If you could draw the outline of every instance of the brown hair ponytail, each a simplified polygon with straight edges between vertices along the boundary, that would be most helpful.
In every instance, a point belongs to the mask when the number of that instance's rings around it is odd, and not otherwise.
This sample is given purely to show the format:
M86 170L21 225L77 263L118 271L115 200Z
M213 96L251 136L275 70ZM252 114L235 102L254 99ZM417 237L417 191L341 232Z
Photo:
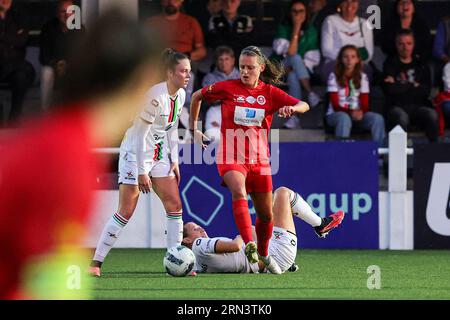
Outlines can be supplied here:
M242 49L241 55L252 56L256 56L259 64L263 64L267 67L264 70L261 75L261 80L269 84L278 85L282 83L281 79L284 75L285 71L284 66L280 63L269 60L261 51L258 47L254 46L250 46Z

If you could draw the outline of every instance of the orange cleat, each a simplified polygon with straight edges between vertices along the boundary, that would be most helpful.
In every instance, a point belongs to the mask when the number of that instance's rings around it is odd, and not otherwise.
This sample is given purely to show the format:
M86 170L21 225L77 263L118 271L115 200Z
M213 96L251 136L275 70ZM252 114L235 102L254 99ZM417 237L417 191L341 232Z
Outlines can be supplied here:
M323 219L322 220L322 225L315 228L314 228L317 235L321 238L325 238L328 234L331 231L335 228L339 226L343 220L346 214L342 211L338 211L338 212L327 217Z

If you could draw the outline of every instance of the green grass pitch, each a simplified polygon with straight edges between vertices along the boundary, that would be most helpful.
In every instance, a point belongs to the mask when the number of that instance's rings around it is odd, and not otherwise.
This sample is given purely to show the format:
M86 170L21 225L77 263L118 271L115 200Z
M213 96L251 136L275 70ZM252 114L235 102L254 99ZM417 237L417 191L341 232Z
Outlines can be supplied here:
M265 274L201 274L196 277L175 278L165 275L162 264L164 250L148 249L114 249L108 257L102 269L102 278L93 279L92 288L93 299L162 299L167 300L196 299L240 299L244 300L261 299L450 299L450 251L370 251L348 250L298 250L297 261L301 269L294 273L288 272L280 276ZM370 265L379 266L381 273L381 288L370 290L366 287L369 276L367 270Z

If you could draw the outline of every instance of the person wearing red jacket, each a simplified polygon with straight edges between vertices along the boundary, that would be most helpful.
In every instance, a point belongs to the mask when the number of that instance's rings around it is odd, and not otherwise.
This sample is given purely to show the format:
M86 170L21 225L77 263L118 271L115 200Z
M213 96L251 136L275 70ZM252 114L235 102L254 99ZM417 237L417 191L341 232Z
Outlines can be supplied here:
M357 127L371 132L372 138L379 146L383 145L385 137L385 125L383 117L377 113L369 111L369 83L367 75L362 70L362 60L357 47L350 45L346 45L340 50L334 72L329 75L328 80L328 85L329 105L325 120L327 125L334 129L336 138L341 139L349 139L352 127Z

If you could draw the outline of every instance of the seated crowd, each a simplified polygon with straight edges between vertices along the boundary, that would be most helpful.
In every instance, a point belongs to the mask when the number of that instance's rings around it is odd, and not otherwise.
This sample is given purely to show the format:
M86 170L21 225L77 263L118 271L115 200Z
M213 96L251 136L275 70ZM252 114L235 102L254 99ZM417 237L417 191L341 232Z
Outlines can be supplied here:
M353 130L367 131L380 146L386 143L386 133L398 124L405 130L418 129L423 131L430 142L436 142L444 133L445 125L450 123L450 17L443 17L437 26L434 40L426 20L419 14L416 0L395 0L393 10L379 30L373 28L366 9L379 1L347 0L290 0L287 4L284 16L280 18L271 41L270 58L284 65L286 90L290 95L308 102L312 108L322 106L324 128L334 133L336 139L349 139ZM242 48L253 44L259 30L251 16L240 13L241 0L204 0L188 15L183 8L184 0L160 0L161 12L146 19L147 25L160 29L169 47L188 55L192 62L192 75L187 91L186 107L189 107L191 93L196 89L222 80L239 78L237 59ZM27 90L33 83L35 72L25 57L29 29L14 8L13 0L0 0L0 87L11 90L11 108L7 121L16 121L20 115ZM55 17L43 26L40 34L41 92L41 103L44 110L52 103L52 96L57 95L59 79L63 77L67 68L66 57L70 44L85 30L68 30L65 23L67 19L67 7L73 4L73 0L59 0ZM206 134L220 140L220 105L205 107L204 116ZM384 105L382 109L371 106L371 90L374 86L382 89ZM294 117L283 124L287 128L298 128L300 120ZM383 65L374 63L380 60L380 54L385 57ZM319 93L316 87L326 87L326 93ZM379 44L374 44L378 32L380 36ZM208 68L204 71L205 61Z

